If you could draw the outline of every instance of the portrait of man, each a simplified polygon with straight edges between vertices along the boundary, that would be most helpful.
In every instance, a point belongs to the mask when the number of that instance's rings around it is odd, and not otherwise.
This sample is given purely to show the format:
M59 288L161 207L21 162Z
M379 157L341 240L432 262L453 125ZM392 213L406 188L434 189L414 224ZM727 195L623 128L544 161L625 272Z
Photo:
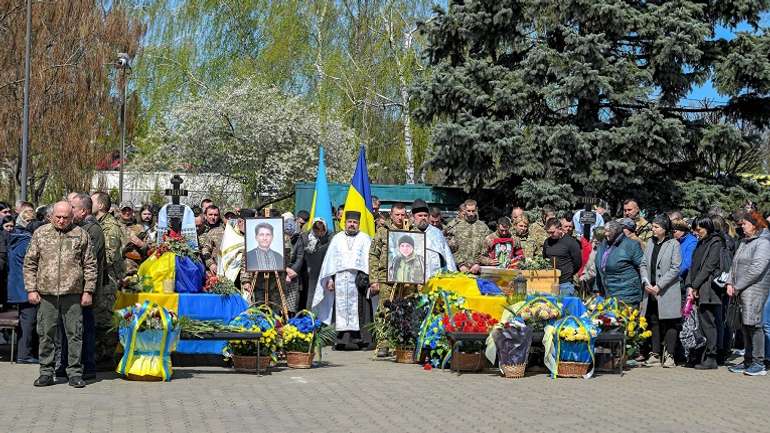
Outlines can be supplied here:
M421 232L416 232L396 231L394 230L389 232L388 243L389 243L388 254L388 282L395 283L424 284L425 280L425 234Z
M284 251L283 222L283 218L255 218L246 220L246 263L247 271L252 272L271 271L281 271L285 270L283 251Z

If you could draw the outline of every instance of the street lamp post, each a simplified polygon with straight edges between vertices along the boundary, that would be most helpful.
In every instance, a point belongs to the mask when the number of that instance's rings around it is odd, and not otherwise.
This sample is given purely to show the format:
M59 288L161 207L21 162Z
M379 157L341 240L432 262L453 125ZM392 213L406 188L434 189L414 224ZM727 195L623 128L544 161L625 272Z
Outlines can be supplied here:
M26 5L26 31L25 52L24 75L23 104L23 118L22 137L21 156L20 179L20 201L27 201L28 175L28 158L29 136L29 113L30 109L29 105L31 64L31 40L32 26L31 22L32 14L32 0L27 0Z
M121 139L119 163L119 201L123 201L124 193L124 171L125 153L126 121L127 99L127 73L131 70L129 56L125 53L118 53L118 57L115 63L115 67L121 70L122 76L122 85L121 108L120 120L121 128Z

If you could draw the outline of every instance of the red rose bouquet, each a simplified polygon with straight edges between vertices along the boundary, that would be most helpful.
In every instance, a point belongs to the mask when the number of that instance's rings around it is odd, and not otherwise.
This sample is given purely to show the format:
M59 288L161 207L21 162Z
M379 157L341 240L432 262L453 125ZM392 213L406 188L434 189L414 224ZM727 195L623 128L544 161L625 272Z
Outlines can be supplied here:
M458 311L450 318L446 313L443 317L443 322L446 332L451 333L471 333L488 334L491 328L499 322L488 314L468 311Z

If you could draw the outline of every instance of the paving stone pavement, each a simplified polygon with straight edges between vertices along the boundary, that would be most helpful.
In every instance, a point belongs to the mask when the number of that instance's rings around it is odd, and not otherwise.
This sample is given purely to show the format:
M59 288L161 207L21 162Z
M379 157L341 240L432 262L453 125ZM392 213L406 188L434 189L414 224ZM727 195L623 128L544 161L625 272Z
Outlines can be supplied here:
M173 380L168 383L130 382L104 372L84 389L72 389L63 382L45 389L31 386L38 373L37 366L0 363L0 432L24 433L95 432L157 433L232 432L310 433L315 432L528 432L715 432L768 433L767 415L770 402L770 377L748 377L729 373L725 368L703 372L690 369L637 368L622 376L606 374L589 379L548 379L545 374L534 374L519 380L503 379L493 371L458 376L447 371L424 371L418 366L371 359L371 352L325 352L325 366L308 370L276 369L271 375L259 377L214 367L175 367Z

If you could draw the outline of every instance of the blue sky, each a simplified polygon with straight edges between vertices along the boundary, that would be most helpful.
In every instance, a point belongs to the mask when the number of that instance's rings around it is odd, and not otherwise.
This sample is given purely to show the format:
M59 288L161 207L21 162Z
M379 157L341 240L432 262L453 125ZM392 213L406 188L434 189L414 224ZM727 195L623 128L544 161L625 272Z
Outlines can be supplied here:
M727 101L728 97L719 94L714 88L710 80L702 86L692 90L685 101L682 101L684 105L698 105L701 100L706 99L718 105ZM734 29L730 29L720 26L716 28L716 39L733 39L736 32L754 32L749 24L741 23ZM770 14L764 14L760 22L760 27L765 28L770 27Z

